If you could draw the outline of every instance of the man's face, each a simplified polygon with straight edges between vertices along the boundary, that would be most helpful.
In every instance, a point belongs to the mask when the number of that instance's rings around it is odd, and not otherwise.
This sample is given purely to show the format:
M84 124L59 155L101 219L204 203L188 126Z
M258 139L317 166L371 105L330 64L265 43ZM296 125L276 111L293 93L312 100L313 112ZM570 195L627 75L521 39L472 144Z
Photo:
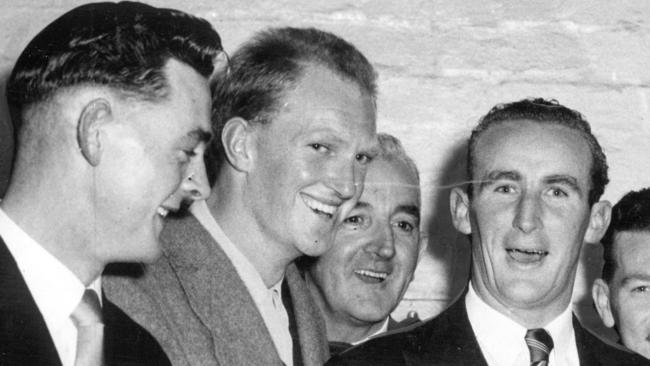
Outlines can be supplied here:
M98 257L112 260L128 260L151 261L160 254L159 237L165 216L170 212L177 211L184 200L204 198L209 192L203 159L206 135L210 129L209 115L210 97L206 79L186 64L170 59L164 70L169 83L169 94L166 100L149 102L127 99L115 102L112 106L113 121L105 128L101 159L96 170L95 185L96 202L94 215L98 231L98 243L106 242L111 244L97 247L105 253L98 253Z
M371 324L383 321L398 304L412 279L420 247L419 219L420 205L420 190L415 176L403 162L378 160L370 164L363 194L356 206L348 215L337 231L333 247L325 253L310 267L308 275L316 285L316 295L318 302L328 318L337 318L352 324Z
M291 255L320 255L331 246L334 228L343 214L342 205L350 200L356 200L361 193L367 164L373 155L376 143L375 126L375 109L372 99L367 95L363 94L355 83L346 81L325 68L311 65L307 67L295 88L286 91L278 112L270 123L253 125L253 165L247 177L245 198L262 235L270 241L288 249Z
M613 318L614 322L606 325L611 326L616 325L623 344L630 349L650 359L650 232L644 231L637 232L622 232L615 235L615 259L617 266L612 280L609 286L609 307L604 311L612 311L608 315Z
M473 198L469 200L455 189L451 201L464 202L459 205L463 210L453 209L456 228L467 234L471 233L472 249L472 283L478 294L484 301L506 314L517 309L528 311L535 309L553 310L558 314L569 304L581 248L584 241L598 241L602 234L599 206L610 207L603 203L597 203L591 211L587 200L591 182L589 172L592 161L588 145L578 132L559 125L544 125L530 121L503 122L489 128L476 144L473 183Z

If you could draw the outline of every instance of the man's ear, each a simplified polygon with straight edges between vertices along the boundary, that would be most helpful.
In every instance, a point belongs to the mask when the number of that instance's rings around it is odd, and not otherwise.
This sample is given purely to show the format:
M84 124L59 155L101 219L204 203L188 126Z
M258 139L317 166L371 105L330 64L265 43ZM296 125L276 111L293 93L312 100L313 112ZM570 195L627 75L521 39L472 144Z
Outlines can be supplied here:
M458 187L452 189L450 196L450 208L453 224L457 230L464 234L468 235L471 234L470 211L470 203L466 192Z
M615 325L615 320L612 312L610 300L610 290L608 285L603 279L599 278L594 281L592 288L592 297L597 311L604 325L611 328Z
M254 157L252 144L254 139L252 126L244 119L239 117L235 117L227 121L222 131L221 137L225 155L227 159L234 168L239 171L247 171L252 167Z
M100 132L100 127L105 123L113 119L110 102L103 98L98 98L92 100L84 106L80 114L77 125L77 138L80 151L88 163L94 167L98 165L101 159L102 151Z
M585 242L590 243L598 243L604 235L610 223L612 207L610 201L599 201L592 206L590 213L589 225L585 234Z

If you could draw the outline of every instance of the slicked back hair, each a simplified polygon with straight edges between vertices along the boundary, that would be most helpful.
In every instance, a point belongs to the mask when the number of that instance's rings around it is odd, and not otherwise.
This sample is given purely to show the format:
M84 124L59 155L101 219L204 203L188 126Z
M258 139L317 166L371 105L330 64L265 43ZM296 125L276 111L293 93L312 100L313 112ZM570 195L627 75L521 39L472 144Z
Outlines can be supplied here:
M608 283L612 282L617 266L615 251L616 251L615 245L616 235L623 232L640 232L645 231L650 232L650 188L645 188L638 191L632 191L628 193L613 207L610 224L604 236L601 241L603 248L604 265L602 272L602 278Z
M334 34L313 28L273 28L260 32L234 53L230 61L230 68L220 73L213 82L213 98L212 121L215 136L221 136L222 128L230 118L239 117L253 123L270 124L279 108L285 92L295 87L307 66L315 65L324 67L345 80L356 83L362 92L375 99L376 95L376 74L373 67L361 52L351 44ZM220 139L214 139L210 147L206 161L210 177L214 177L215 172L223 159L223 152Z
M207 21L173 9L156 8L145 4L127 1L118 3L107 2L86 4L73 9L55 20L40 32L27 46L19 57L7 83L7 95L16 131L22 124L21 113L26 106L46 100L61 88L86 84L108 86L133 97L154 101L165 98L169 88L163 70L168 60L172 58L187 64L207 78L213 73L215 59L222 51L221 41L218 34Z
M579 112L568 108L560 104L555 100L547 100L540 98L526 99L506 104L500 104L495 106L484 116L480 120L478 124L472 131L468 146L467 161L467 176L471 183L474 179L474 166L477 142L480 138L490 127L498 125L504 122L523 121L531 121L537 123L563 126L580 133L589 146L592 158L590 173L591 182L588 197L588 202L590 206L597 202L601 197L608 182L608 168L605 155L599 143L591 131L590 125ZM473 192L473 186L470 182L466 191L471 198Z

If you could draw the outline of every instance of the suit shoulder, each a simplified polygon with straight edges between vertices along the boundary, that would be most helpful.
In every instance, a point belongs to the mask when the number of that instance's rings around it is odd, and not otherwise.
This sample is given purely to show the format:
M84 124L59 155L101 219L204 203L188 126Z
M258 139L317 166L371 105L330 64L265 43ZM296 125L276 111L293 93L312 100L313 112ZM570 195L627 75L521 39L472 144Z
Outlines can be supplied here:
M421 351L427 339L430 337L431 331L435 326L436 318L428 321L403 328L372 339L360 345L354 347L330 359L326 365L330 366L343 365L375 366L388 365L405 365L404 352L413 352L417 353Z
M617 347L609 344L603 341L586 329L581 327L579 330L582 334L578 337L577 341L579 349L579 353L586 354L591 353L595 358L599 360L602 365L621 366L650 366L650 360L647 359L622 347Z

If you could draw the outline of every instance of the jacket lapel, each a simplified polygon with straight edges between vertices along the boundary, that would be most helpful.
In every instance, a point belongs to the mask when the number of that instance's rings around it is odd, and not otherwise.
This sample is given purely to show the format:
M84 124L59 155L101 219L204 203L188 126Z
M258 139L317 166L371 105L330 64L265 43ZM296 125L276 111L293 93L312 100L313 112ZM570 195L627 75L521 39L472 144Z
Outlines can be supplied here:
M280 360L264 322L253 300L229 259L218 244L201 224L191 215L179 221L168 224L165 229L166 237L165 255L176 274L185 292L189 304L199 319L204 323L211 333L215 353L221 365L250 365L254 364L281 365Z
M302 362L303 366L321 366L329 357L329 349L325 329L325 325L321 315L308 290L305 282L296 266L292 263L287 269L285 276L291 298L294 318L297 330L301 354Z
M2 348L0 355L0 364L5 365L16 364L61 365L59 355L51 338L45 322L11 254L2 239L0 237L0 344Z
M410 343L418 345L412 354L409 347L403 354L407 365L429 365L434 364L452 366L487 366L487 362L483 356L470 324L462 297L455 302L452 306L436 318L425 328L420 327L423 331L417 334L418 339ZM418 350L421 346L424 351Z

